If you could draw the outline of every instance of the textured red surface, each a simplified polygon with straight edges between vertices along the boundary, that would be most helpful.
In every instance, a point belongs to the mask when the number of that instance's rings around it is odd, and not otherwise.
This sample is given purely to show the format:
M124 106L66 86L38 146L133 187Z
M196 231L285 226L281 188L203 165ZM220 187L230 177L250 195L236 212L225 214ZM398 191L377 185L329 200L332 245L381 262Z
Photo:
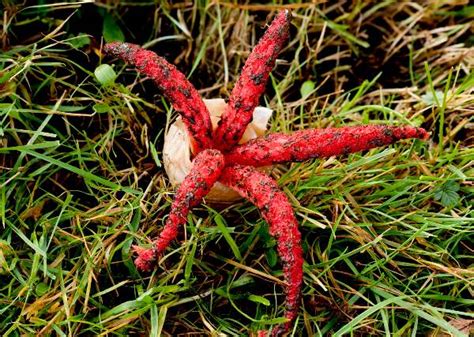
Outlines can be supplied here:
M303 130L288 134L280 134L276 133L252 140L245 144L237 146L225 154L226 164L237 164L248 165L257 167L286 162L295 162L304 161L312 158L325 157L352 153L391 144L401 139L414 138L426 139L429 135L424 129L407 126L366 125L349 127Z
M224 151L228 150L238 143L242 136L247 125L251 122L254 109L258 105L260 96L264 91L269 75L275 64L276 59L288 38L291 15L290 11L280 11L249 56L243 68L240 76L231 94L228 105L224 113L214 134L214 142L216 147Z
M149 271L153 269L155 260L167 247L171 241L175 239L181 226L187 222L187 216L192 208L200 204L220 175L224 166L224 160L222 154L217 150L213 149L209 149L201 152L196 156L193 162L193 168L179 187L171 207L171 211L169 216L162 231L154 243L154 248L149 249L135 248L135 251L138 255L135 261L137 268L142 271Z
M143 271L150 271L154 269L157 256L155 249L148 249L138 246L134 245L132 248L137 257L134 262L138 270Z
M283 264L283 270L285 279L287 283L286 294L286 310L285 317L289 320L284 325L278 326L272 330L272 335L278 335L288 330L296 316L298 312L302 281L303 279L303 254L301 246L301 236L298 228L298 224L293 212L291 205L286 196L279 188L277 184L271 177L258 171L254 167L237 165L225 168L219 180L226 185L234 189L240 194L258 207L264 219L269 223L269 233L277 239L277 249Z
M145 50L135 44L114 42L105 45L104 51L109 54L120 58L129 63L135 65L139 72L144 74L152 78L165 97L181 115L191 137L193 141L194 152L197 153L204 149L211 147L212 131L212 127L209 113L202 99L196 89L176 67L168 62L151 51Z
M287 39L291 14L287 11L282 11L277 16L250 55L234 88L227 108L216 131L213 136L208 111L196 90L176 68L157 55L132 44L122 43L113 43L105 45L105 51L135 65L139 71L153 78L165 96L181 114L191 136L196 155L192 169L178 189L164 228L151 249L133 247L138 256L134 262L140 271L149 271L153 269L157 258L176 237L181 226L185 224L190 210L199 204L217 179L234 189L257 206L269 225L270 234L276 237L278 252L282 260L284 276L287 283L285 316L289 321L273 329L271 335L276 336L284 335L291 327L298 313L303 275L303 256L297 222L288 199L273 179L253 168L286 162L301 161L313 158L352 153L390 144L404 138L418 138L425 139L429 136L424 129L406 126L400 127L376 125L306 130L298 131L290 135L276 134L253 140L243 145L236 145L252 118L253 110L257 105L277 56ZM267 336L267 332L259 332L259 336ZM211 148L221 149L225 155L218 151Z

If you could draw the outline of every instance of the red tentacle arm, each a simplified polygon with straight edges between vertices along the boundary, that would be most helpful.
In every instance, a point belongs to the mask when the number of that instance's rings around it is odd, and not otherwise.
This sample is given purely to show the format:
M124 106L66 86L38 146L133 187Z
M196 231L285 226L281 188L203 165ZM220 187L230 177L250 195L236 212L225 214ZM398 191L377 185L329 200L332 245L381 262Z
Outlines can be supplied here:
M286 294L286 310L285 317L289 320L284 324L277 327L272 331L272 335L279 335L289 330L298 313L300 294L303 277L303 254L301 246L301 236L298 228L298 224L293 212L292 208L286 196L279 188L276 182L270 177L249 166L241 166L238 165L225 168L219 181L234 189L240 194L258 207L263 217L269 225L270 234L277 238L277 248L279 255L282 260L284 276L287 283Z
M288 38L291 13L286 10L278 13L278 14L251 53L248 58L244 66L240 76L231 94L228 105L224 113L214 134L214 142L216 147L224 151L233 147L241 138L247 125L251 122L254 109L259 104L259 99L265 89L269 75L275 64L276 59Z
M155 242L153 248L147 249L139 247L135 247L135 251L138 255L135 261L137 268L142 271L149 271L153 269L157 256L167 248L171 241L175 239L181 226L187 222L187 216L192 208L200 204L211 188L220 176L225 164L224 163L223 155L217 150L213 149L209 149L201 152L196 156L193 162L193 168L181 184L178 189L171 207L170 213L163 230Z
M144 74L152 78L165 97L181 115L193 140L194 152L197 153L206 148L211 148L212 132L212 127L209 112L198 92L182 73L173 65L167 62L164 58L160 57L153 52L144 49L135 44L115 42L104 45L104 50L106 53L117 57L136 66L139 72Z
M401 139L414 138L426 139L428 135L425 129L408 126L401 127L381 125L368 125L348 127L303 130L288 134L282 134L276 133L252 140L247 143L235 147L225 155L227 165L236 164L247 165L258 167L287 162L298 162L307 160L312 158L327 157L357 152L391 144Z

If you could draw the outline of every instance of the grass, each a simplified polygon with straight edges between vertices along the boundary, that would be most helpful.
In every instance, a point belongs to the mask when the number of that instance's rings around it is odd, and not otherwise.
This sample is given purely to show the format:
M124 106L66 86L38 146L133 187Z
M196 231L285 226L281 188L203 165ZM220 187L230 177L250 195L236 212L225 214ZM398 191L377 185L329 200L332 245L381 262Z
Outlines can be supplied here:
M289 5L200 2L148 3L65 3L28 6L4 0L1 37L0 78L0 328L2 336L105 336L198 334L203 335L246 335L280 321L283 310L280 265L267 226L253 206L244 201L220 210L205 205L194 211L179 242L172 245L152 275L138 274L130 258L132 244L145 244L160 231L174 193L160 164L164 131L176 115L151 83L129 67L101 56L102 36L124 38L158 52L180 68L206 97L227 97L253 44L277 8L293 8L292 36L275 69L262 102L275 110L271 130L288 131L306 128L378 123L421 125L432 132L429 142L405 141L390 147L342 157L275 167L272 172L294 206L304 240L305 274L302 304L293 336L467 336L473 328L473 171L474 55L472 32L473 7L466 1L293 3ZM94 73L101 64L115 64L105 70L106 80Z

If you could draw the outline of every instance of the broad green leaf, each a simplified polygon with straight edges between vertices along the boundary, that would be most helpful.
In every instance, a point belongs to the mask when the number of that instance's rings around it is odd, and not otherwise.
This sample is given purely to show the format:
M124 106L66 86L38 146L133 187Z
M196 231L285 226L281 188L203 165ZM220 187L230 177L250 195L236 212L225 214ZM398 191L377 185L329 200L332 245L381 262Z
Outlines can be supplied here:
M80 35L73 37L71 37L68 41L69 44L73 47L79 49L86 46L90 45L91 41L90 37L88 35L84 34L80 34Z
M303 98L311 94L315 87L315 82L314 82L310 80L306 80L302 85L300 89L300 93Z
M105 103L98 103L93 106L93 110L97 113L106 113L110 111L111 109L109 105Z
M451 208L457 205L460 199L458 192L460 188L459 184L453 180L449 180L435 190L434 199L441 202L442 205L446 207Z
M253 277L249 275L242 275L241 277L233 282L232 283L230 287L231 288L239 287L247 285L255 282Z
M108 43L116 41L123 42L125 41L125 37L120 27L115 20L111 14L107 13L106 13L104 17L103 28L102 33L105 41Z
M253 294L249 296L248 299L253 302L262 304L266 306L270 306L270 301L267 299L261 296L253 295Z
M267 262L270 267L274 267L277 263L278 261L278 257L276 251L272 248L269 249L265 251L267 252L265 253Z
M112 85L114 83L117 76L115 72L111 66L107 64L102 64L95 69L94 74L98 82L104 87Z
M37 284L35 288L35 291L38 296L41 296L47 293L50 289L50 287L46 284L41 282Z

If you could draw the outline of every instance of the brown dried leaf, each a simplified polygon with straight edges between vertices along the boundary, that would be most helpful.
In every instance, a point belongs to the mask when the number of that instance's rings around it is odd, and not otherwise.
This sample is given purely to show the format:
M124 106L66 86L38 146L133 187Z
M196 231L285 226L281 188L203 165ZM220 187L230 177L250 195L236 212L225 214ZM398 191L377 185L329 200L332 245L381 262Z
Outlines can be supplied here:
M452 319L449 323L455 328L466 335L467 336L472 336L474 333L474 319L467 319L460 318L456 319ZM429 337L449 337L452 335L443 331L439 331L437 328L436 330L429 334Z
M36 221L41 217L43 208L45 204L46 200L42 200L41 202L34 206L30 208L29 208L20 215L20 216L22 220L26 220L31 218L35 221Z

